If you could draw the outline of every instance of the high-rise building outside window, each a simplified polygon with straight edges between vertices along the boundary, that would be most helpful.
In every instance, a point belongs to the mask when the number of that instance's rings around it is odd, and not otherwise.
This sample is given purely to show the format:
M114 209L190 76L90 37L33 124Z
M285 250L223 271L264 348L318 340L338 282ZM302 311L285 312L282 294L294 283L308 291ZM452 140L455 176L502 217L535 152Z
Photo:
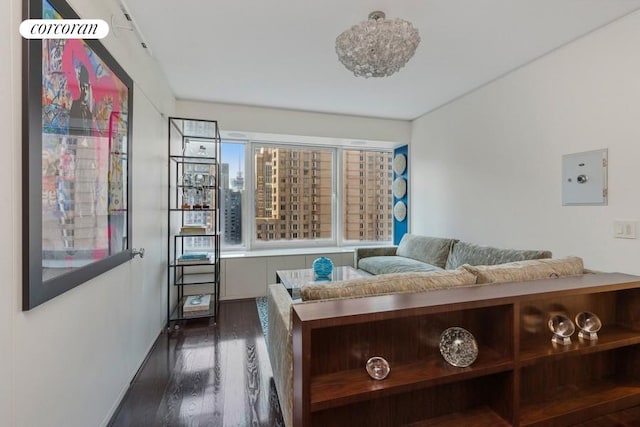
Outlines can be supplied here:
M333 164L334 150L320 147L311 147L259 145L253 148L253 155L255 195L255 229L254 240L257 245L273 240L282 241L325 240L333 239L332 230L333 207L332 200L334 172ZM313 159L314 180L297 179L305 174L305 166ZM308 229L309 227L318 231L311 237L299 237L298 229ZM271 234L266 232L272 224L285 233Z
M369 169L387 170L391 168L392 162L392 153L384 151L343 150L342 174L343 178L342 194L343 218L343 241L391 241L393 233L392 220L379 220L388 216L392 210L391 179L383 179L369 174L363 179L362 169Z
M221 246L222 250L244 249L246 247L243 229L243 223L246 209L243 205L245 193L245 144L223 141L221 147L220 197L221 202L220 206L221 224ZM271 198L270 194L266 194L265 197Z

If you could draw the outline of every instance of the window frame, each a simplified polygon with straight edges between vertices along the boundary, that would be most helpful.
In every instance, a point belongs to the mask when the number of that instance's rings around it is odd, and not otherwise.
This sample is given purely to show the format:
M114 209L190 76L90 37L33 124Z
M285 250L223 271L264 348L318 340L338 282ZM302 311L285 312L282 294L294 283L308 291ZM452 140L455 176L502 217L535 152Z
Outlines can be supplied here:
M380 240L348 240L344 238L345 234L345 230L343 230L342 218L346 211L341 199L339 205L342 210L340 213L340 237L338 246L343 247L376 246L385 246L392 245L394 240L393 231L393 219L392 221L390 239L382 241ZM340 188L344 188L344 176L342 165L345 151L354 151L378 153L382 152L389 153L392 157L393 153L393 148L374 148L362 147L344 146L339 148L341 158L339 175L341 180ZM362 182L365 178L362 171L367 170L362 163L358 169L360 172L358 178ZM364 199L369 196L364 191L360 194L360 198ZM367 161L367 155L361 157L361 162ZM390 188L392 187L393 177L389 178ZM391 213L393 206L393 197L391 197ZM374 195L379 194L380 189L377 189ZM360 235L363 235L363 229L360 229ZM372 171L377 171L373 167ZM340 194L340 199L343 197Z
M255 167L254 158L255 150L262 147L269 148L276 148L280 147L286 149L319 150L330 152L331 154L331 237L322 239L312 239L261 241L257 239L256 234L257 230L255 218L255 197L251 197L249 203L249 207L251 215L247 215L249 237L248 238L248 247L253 250L296 248L331 247L338 246L337 231L337 222L336 195L337 183L336 174L337 152L338 148L334 146L324 145L294 143L253 141L248 141L250 166L251 174L251 180L245 179L245 191L246 195L255 193ZM309 160L314 163L319 159L312 158ZM247 182L251 183L251 188L247 189ZM298 235L302 230L296 230ZM288 202L285 199L285 203L294 203Z

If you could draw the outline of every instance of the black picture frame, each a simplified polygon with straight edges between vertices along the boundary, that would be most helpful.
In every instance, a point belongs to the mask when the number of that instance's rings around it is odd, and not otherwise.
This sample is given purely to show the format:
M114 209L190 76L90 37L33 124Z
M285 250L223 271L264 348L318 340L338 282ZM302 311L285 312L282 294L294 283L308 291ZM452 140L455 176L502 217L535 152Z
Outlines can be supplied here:
M131 209L131 146L133 111L133 81L99 40L29 40L23 39L23 120L22 168L23 190L22 204L23 236L23 310L29 310L131 259L132 216ZM80 19L74 10L63 0L24 0L23 19L49 19L52 9L56 19ZM50 87L58 88L55 105L47 96ZM53 228L60 236L49 240ZM69 64L70 47L75 47ZM77 98L70 96L74 88ZM60 141L59 150L55 141Z

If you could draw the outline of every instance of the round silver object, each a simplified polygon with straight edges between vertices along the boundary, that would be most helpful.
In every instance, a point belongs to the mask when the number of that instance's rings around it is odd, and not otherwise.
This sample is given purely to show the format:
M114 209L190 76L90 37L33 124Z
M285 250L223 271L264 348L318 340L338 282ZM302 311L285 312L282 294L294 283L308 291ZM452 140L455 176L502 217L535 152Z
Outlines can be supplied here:
M385 379L388 375L390 371L390 367L388 363L384 358L375 356L369 359L366 364L366 370L370 377L376 380L381 380Z
M452 327L443 331L440 337L439 349L444 359L453 366L460 367L467 367L475 361L478 355L478 345L473 335L465 329L460 327Z

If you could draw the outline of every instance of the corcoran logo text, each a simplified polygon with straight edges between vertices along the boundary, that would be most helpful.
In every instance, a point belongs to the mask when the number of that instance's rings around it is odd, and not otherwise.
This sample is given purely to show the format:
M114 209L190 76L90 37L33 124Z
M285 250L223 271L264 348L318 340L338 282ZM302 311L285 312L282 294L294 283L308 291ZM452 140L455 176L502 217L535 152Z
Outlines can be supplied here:
M20 34L27 39L101 39L107 36L109 32L109 26L104 20L98 19L30 19L22 22L19 28Z

